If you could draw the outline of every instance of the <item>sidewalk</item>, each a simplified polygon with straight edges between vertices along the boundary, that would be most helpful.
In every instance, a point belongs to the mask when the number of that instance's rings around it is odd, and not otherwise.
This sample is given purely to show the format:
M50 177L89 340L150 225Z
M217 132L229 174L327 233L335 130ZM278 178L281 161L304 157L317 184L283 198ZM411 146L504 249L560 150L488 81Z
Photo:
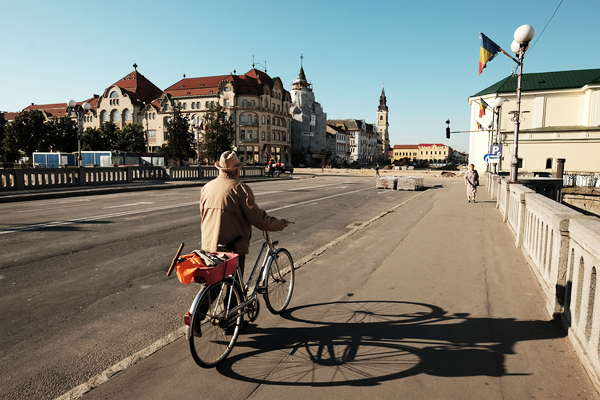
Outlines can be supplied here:
M514 239L486 192L481 190L476 204L466 202L462 179L447 179L427 191L415 193L416 197L347 238L297 270L296 285L290 308L282 317L270 315L264 307L258 320L242 333L230 357L216 369L202 369L193 362L186 339L179 339L146 358L84 395L83 399L169 399L173 398L236 399L376 398L381 399L520 399L529 398L598 399L598 394L576 357L561 327L546 314L544 298L534 275L514 243Z

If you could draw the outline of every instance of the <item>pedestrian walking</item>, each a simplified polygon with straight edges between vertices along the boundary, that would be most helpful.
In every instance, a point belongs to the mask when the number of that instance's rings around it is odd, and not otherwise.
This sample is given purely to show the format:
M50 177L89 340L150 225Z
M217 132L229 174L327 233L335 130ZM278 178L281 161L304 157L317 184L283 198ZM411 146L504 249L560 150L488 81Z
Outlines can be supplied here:
M466 187L467 195L468 202L471 202L475 203L475 199L477 192L477 186L479 186L479 177L478 173L474 168L474 164L470 164L468 170L465 174L464 178Z
M274 159L270 159L270 160L268 163L268 176L271 178L275 177L274 176L275 164Z
M377 164L375 168L376 173L376 177L380 177L379 170L379 165Z

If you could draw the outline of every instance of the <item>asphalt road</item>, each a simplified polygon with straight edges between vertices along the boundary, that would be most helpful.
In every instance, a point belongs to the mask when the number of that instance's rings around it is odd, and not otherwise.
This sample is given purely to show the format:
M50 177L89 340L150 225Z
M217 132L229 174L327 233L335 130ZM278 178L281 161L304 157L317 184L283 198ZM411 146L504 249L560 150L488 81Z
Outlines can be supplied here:
M2 370L0 392L2 399L25 398L48 399L57 397L182 326L182 318L198 288L182 285L174 276L166 277L166 270L180 242L186 242L184 253L200 247L200 220L198 208L199 187L2 204L0 227L0 340ZM371 177L323 177L313 179L251 183L258 204L272 215L295 221L293 226L273 236L298 260L339 237L351 229L414 196L413 192L375 190ZM260 232L255 230L248 260L254 260L262 238Z

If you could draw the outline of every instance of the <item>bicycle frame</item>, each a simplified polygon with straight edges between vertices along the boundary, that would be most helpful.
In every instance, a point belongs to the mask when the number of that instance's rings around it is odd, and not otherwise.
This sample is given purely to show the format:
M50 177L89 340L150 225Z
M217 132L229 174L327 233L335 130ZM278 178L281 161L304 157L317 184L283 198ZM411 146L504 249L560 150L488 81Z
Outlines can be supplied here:
M227 301L227 312L225 320L226 322L238 317L240 310L242 315L247 313L246 306L255 300L258 294L259 287L265 283L267 279L267 273L273 261L275 256L280 250L275 248L276 243L273 243L268 233L264 231L265 240L258 255L247 282L243 289L242 295L245 300L240 304L229 310L229 305L234 291L230 291ZM190 314L194 313L205 291L212 285L203 285L194 300L190 308ZM260 263L260 276L257 280L251 294L247 295L243 294L248 292L250 285ZM192 334L192 325L186 326L186 339L189 340ZM235 283L237 275L237 270L232 277ZM219 296L223 295L223 285L221 282L221 290Z

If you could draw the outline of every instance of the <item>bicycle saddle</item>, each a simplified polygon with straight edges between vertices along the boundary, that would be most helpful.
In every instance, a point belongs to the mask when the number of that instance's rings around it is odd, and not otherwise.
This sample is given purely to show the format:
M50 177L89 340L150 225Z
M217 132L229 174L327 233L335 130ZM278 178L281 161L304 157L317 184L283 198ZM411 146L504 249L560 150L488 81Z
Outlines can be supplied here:
M237 247L238 243L242 240L242 236L239 236L227 243L223 244L218 244L217 247L217 251L223 252L227 252L227 251L236 253L237 251Z

